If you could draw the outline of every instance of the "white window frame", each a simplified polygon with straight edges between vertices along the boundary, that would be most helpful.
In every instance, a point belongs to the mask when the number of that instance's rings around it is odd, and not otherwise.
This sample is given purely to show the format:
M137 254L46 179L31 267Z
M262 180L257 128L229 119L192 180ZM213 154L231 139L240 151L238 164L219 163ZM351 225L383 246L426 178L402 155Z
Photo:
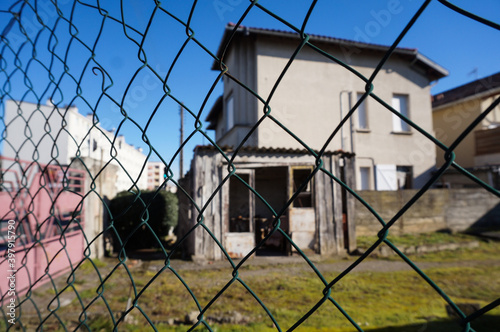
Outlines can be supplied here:
M356 109L357 115L357 121L356 125L357 129L362 130L369 130L368 114L367 105L367 97L358 107L357 111ZM356 95L356 102L358 102L364 94L365 93L358 92Z
M393 109L400 113L402 115L409 119L410 119L409 103L409 99L408 95L404 94L393 94L392 99L392 105ZM411 128L409 124L394 114L392 114L393 122L393 132L410 132Z

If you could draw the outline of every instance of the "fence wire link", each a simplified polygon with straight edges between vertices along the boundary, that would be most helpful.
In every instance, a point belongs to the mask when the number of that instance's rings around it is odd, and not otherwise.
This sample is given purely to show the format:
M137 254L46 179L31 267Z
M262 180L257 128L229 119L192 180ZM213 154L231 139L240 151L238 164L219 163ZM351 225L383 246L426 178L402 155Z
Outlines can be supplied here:
M164 184L176 186L178 191L196 205L188 190L177 184L172 166L184 146L201 135L219 152L229 165L227 175L212 194L212 199L231 178L238 179L276 215L272 232L279 232L298 253L322 285L317 291L321 298L286 330L294 330L329 302L359 331L364 331L353 317L354 313L337 302L333 288L384 242L448 303L460 318L463 331L473 331L472 322L500 304L498 299L467 317L443 290L395 245L388 238L392 227L447 170L453 168L499 198L499 191L480 180L454 161L454 151L464 139L500 102L496 100L448 147L395 109L374 93L374 81L397 46L426 9L431 0L423 1L419 9L405 26L369 77L364 76L342 61L310 42L306 27L318 1L312 1L301 25L296 26L266 7L266 2L249 1L244 12L234 27L234 33L248 14L257 11L281 22L294 32L299 43L268 96L261 96L229 73L224 57L220 58L198 38L192 24L196 18L198 1L193 1L188 15L182 15L170 9L169 2L150 1L147 7L151 15L144 26L128 21L124 11L130 10L122 0L115 9L108 2L79 0L69 1L41 1L19 0L1 4L0 83L0 100L3 129L0 144L14 148L13 136L23 136L23 145L32 146L35 151L31 160L4 159L4 172L18 173L19 181L14 185L2 181L0 190L9 193L10 205L2 220L16 219L17 246L24 246L25 258L16 262L15 271L29 280L28 288L17 294L15 324L9 324L9 294L2 279L1 290L1 326L8 330L39 331L93 330L94 305L101 309L100 313L117 330L133 314L144 318L144 323L157 332L157 319L152 311L139 300L148 289L168 274L180 283L199 314L190 330L202 327L213 331L213 325L207 317L215 303L233 285L239 284L263 309L263 320L269 321L278 332L286 329L265 301L240 274L241 268L250 265L249 258L263 242L241 260L234 261L211 229L204 224L204 216L211 200L196 208L198 221L188 235L199 229L207 232L220 248L230 265L227 283L206 302L173 265L171 258L179 253L183 238L169 251L158 236L153 235L165 258L164 265L150 277L146 284L140 284L135 280L124 248L126 243L133 240L134 232L123 238L118 235L113 221L99 234L85 234L83 219L85 202L95 195L109 214L108 200L100 193L99 183L107 169L115 165L125 171L130 181L129 190L146 209L152 202L142 200L138 174L129 173L117 148L120 132L126 127L134 128L147 146L147 158L157 157L166 165L167 173ZM300 192L300 187L286 205L276 210L248 183L236 173L235 159L250 136L265 119L274 122L302 145L305 151L317 160L309 180L320 172L329 177L365 206L380 223L379 239L347 268L332 279L323 275L312 260L292 240L280 225L280 218ZM327 147L363 101L371 98L399 117L436 146L446 161L423 187L389 220L385 220L351 188L324 167L322 160ZM275 117L269 105L287 70L304 47L308 47L342 66L365 83L366 91L340 122L333 125L331 134L319 151L312 149ZM217 85L224 77L237 83L262 103L264 112L240 145L229 154L212 140L203 127L202 119L207 113L207 103ZM218 64L220 69L199 109L183 105L171 80L171 75L189 47L195 47ZM162 155L149 138L149 130L161 105L167 102L184 107L193 126L183 143L171 156ZM134 52L122 55L136 60L136 67L132 68L130 82L117 82L106 68L113 65L99 62L95 52L103 45L106 33L124 37L132 44ZM160 20L170 20L182 29L164 33L184 33L184 39L178 47L166 73L156 65L147 42ZM138 121L126 98L134 87L135 82L146 74L163 89L155 108L141 110L142 114L150 112L146 121ZM91 245L104 238L105 234L117 234L120 248L116 266L109 267L92 258ZM92 124L85 137L74 137L64 120L74 103L85 106L91 112ZM87 164L83 151L85 141L100 131L110 147L96 172ZM131 288L121 290L129 302L120 309L112 306L108 291L117 277L127 280ZM35 121L24 113L21 104L17 103L17 116L7 120L4 113L6 100L31 101L37 106L33 116L43 120ZM68 166L57 162L62 150L58 149L58 138L68 134L76 147L76 157ZM120 111L115 114L118 125L112 138L101 130L103 105L111 105ZM449 9L498 31L500 26L443 0L438 1ZM83 236L84 246L83 258L75 262L69 245L76 233ZM82 290L78 275L88 270L95 280L94 291ZM42 140L50 141L53 146L49 162L42 162L37 149ZM36 252L43 261L44 271L34 272L26 257ZM100 88L98 94L85 89L89 74L98 75ZM40 198L46 199L48 214L43 220L37 219L36 204ZM71 272L58 270L56 257L67 259ZM37 299L37 289L42 284L49 299L41 304ZM64 215L61 203L64 197L71 197L72 210ZM24 121L25 132L8 131L14 121ZM44 128L44 136L40 140L32 138L35 126ZM66 311L68 298L78 302L78 310ZM49 119L59 116L63 119L58 127L51 127ZM149 216L145 213L138 227L149 228ZM48 115L39 109L51 99L52 109ZM87 18L86 26L78 19L77 11L85 11ZM6 249L1 259L3 265L10 258ZM84 186L82 174L86 174L91 181ZM40 86L37 78L42 76L48 83ZM30 183L35 177L38 188L35 192ZM7 233L2 230L2 242L8 243ZM81 171L73 170L79 162L84 166ZM53 242L57 243L57 252L51 252ZM139 174L146 171L146 159Z

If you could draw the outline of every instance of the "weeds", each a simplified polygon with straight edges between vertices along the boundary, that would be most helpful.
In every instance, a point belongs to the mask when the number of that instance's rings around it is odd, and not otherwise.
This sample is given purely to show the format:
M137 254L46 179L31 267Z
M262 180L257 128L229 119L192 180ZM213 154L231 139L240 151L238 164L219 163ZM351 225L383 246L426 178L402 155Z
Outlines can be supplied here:
M85 324L92 331L112 331L113 325L107 305L117 320L126 307L130 291L134 307L128 321L123 321L118 325L119 331L152 331L151 327L141 312L146 313L159 331L186 331L193 324L183 324L186 314L193 312L199 313L223 288L229 285L205 313L203 317L215 331L277 331L267 313L246 287L250 288L263 303L284 330L289 328L320 301L324 298L325 285L305 263L286 264L286 259L281 259L279 265L255 266L251 259L239 272L236 279L230 265L197 269L179 267L175 270L197 298L198 305L182 282L168 269L164 271L140 294L141 290L156 275L154 263L161 267L161 262L142 263L129 270L137 289L131 288L131 279L127 271L120 266L106 282L101 299L96 292L95 278L87 278L97 273L89 261L81 266L74 282L78 290L78 296L91 306L87 308ZM448 317L445 308L446 301L412 269L384 272L384 262L371 258L364 261L361 266L375 262L381 267L366 271L356 269L333 286L330 295L364 330L374 332L456 330L461 328L456 321ZM496 299L500 293L500 268L497 256L500 249L500 242L480 241L479 247L448 252L441 252L411 257L440 288L455 302L472 302L483 306ZM301 331L352 331L353 327L331 301L327 301L296 330ZM399 245L413 245L417 243L436 243L469 241L477 239L462 235L439 234L435 235L395 238L390 240ZM494 309L473 324L482 331L494 331L500 323L500 309ZM339 261L326 259L316 263L328 282L339 274L335 268ZM106 259L95 264L103 274L116 264L116 260ZM73 301L64 308L64 312L82 312L78 301ZM35 301L40 297L48 297L50 293L37 290L33 296ZM369 243L373 239L360 239L360 243ZM241 316L239 322L230 321L237 315ZM195 331L204 331L204 327L200 325ZM443 261L446 265L435 265Z

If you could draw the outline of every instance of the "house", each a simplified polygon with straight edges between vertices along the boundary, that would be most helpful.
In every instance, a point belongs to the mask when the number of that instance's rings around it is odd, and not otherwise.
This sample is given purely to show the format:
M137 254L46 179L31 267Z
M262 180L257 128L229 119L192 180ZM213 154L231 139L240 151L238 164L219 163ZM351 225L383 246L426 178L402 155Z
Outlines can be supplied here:
M164 169L165 165L161 162L150 162L152 161L148 162L147 175L148 182L147 189L150 190L156 190L163 183L164 179L163 177L164 173Z
M165 169L166 167L164 163L159 161L148 161L147 168L147 179L148 183L147 190L157 190L159 187L170 192L175 193L177 189L177 187L168 183L164 183L165 179Z
M373 98L367 98L326 149L332 151L339 149L355 153L357 189L394 190L400 188L420 188L430 176L435 160L433 151L426 151L425 158L417 154L428 144L427 140L408 124L390 112ZM340 121L365 92L365 82L348 70L310 47L304 47L291 64L270 99L271 114L312 149L320 149ZM224 54L223 60L228 69L228 73L264 99L268 98L282 72L301 41L297 33L251 28L240 28L236 32ZM374 93L423 129L432 133L432 116L430 99L430 83L447 75L447 71L413 49L397 48L374 81ZM242 87L239 83L224 75L224 95L208 114L209 129L214 129L217 143L222 146L237 146L263 114L263 105L249 90ZM365 77L369 78L389 47L318 36L310 36L310 42L353 68ZM258 147L302 148L301 144L273 122L267 119L259 125L246 144ZM229 25L225 32L217 55L222 56L226 45L231 37L234 26ZM212 69L217 70L219 65L215 62Z
M104 129L97 124L93 125L93 118L92 114L85 116L79 113L75 106L57 107L49 100L47 105L7 100L5 104L4 120L6 125L2 156L10 158L18 158L22 160L36 160L40 163L47 164L56 162L62 165L69 165L77 154L82 158L93 160L97 164L104 165L110 160L111 148L115 133ZM116 160L111 160L111 164L117 166L117 176L114 189L115 193L129 189L139 176L146 158L141 149L133 146L125 142L125 137L121 135L116 138L115 146L120 166ZM142 189L147 189L147 176L141 176L137 182L137 186Z
M44 169L59 170L55 173L61 175L54 182L60 186L64 174L77 173L84 177L83 185L79 187L78 201L85 197L81 216L86 238L91 244L91 257L99 257L104 255L103 230L103 219L106 212L103 204L113 197L119 192L131 188L142 170L146 157L141 150L126 143L124 136L117 136L115 144L116 160L110 160L111 148L115 133L108 131L93 123L92 115L86 116L81 115L75 106L57 107L49 101L46 105L10 100L4 102L4 114L3 119L5 126L2 139L1 174L3 183L17 183L21 180L30 191L37 187L37 182L27 176L28 170L44 180ZM0 205L16 206L17 218L22 219L22 207L28 203L16 201L9 195L3 195L0 199ZM66 196L53 194L51 197L67 208L59 209L64 219L68 219L75 205L63 203ZM38 222L45 219L47 214L40 213L30 221L31 227L36 227ZM147 189L147 180L145 175L139 178L136 185L141 189ZM38 199L31 203L34 207L42 201ZM82 253L88 243L79 248ZM17 191L14 185L12 191Z
M196 225L196 234L187 246L190 254L217 258L221 249L206 246L210 241L205 229L196 224L203 220L203 225L213 231L213 235L231 255L243 256L263 239L262 249L274 241L281 252L292 252L298 248L290 248L286 235L302 250L312 250L321 254L339 253L356 248L354 228L349 218L353 197L334 181L333 176L357 190L395 190L403 188L419 188L430 178L435 162L434 149L424 149L428 140L406 122L392 113L373 96L366 98L328 144L329 137L355 104L364 97L366 82L355 73L345 68L344 63L365 77L369 77L390 47L319 36L309 35L308 44L301 48L302 40L297 33L256 28L238 27L228 24L217 53L224 65L214 62L212 70L228 70L223 77L224 91L207 115L208 129L214 129L217 147L197 147L186 184L196 205L186 223L190 227ZM447 71L414 49L397 48L375 79L373 93L426 131L432 132L432 118L430 98L430 83L447 75ZM322 170L315 172L317 163L314 153L323 149ZM230 168L237 174L224 183ZM280 230L268 237L270 230L275 230L279 218ZM212 203L206 203L213 193ZM289 201L297 192L295 201ZM248 185L256 191L248 190ZM426 155L421 157L422 149Z
M454 150L456 163L487 183L500 189L500 180L499 176L500 166L500 107L497 102L500 95L500 72L437 94L432 97L433 119L436 136L445 146L450 146L475 119L488 110L488 113L460 143ZM461 174L453 168L449 168L443 175L440 180L443 186L456 188L477 186L477 184ZM436 156L436 166L443 165L445 152L438 148Z
M20 292L31 287L35 288L44 283L49 281L48 270L53 274L58 274L81 261L87 244L82 229L86 216L90 214L80 203L86 185L85 172L74 168L62 168L56 165L35 164L30 161L15 161L0 155L0 231L6 235L14 229L15 236L1 236L0 241L0 253L1 257L7 257L7 249L15 247L15 257L19 263L16 278L16 291ZM0 261L0 278L5 279L10 276L9 261L5 259ZM91 255L95 255L94 247Z

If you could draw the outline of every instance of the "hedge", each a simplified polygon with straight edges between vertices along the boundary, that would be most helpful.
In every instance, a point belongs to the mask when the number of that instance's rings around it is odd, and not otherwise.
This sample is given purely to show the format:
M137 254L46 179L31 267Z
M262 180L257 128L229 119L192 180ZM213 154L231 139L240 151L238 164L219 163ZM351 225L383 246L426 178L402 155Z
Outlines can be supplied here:
M155 233L159 240L161 240L168 235L169 231L177 226L178 216L178 200L176 195L167 191L153 192L151 191L141 192L140 196L127 192L121 192L111 201L109 206L111 214L110 219L123 244L128 237L130 237L125 247L128 250L146 249L159 247L160 244L151 231ZM117 238L116 234L112 234L114 251L121 251L120 242ZM150 228L142 221L148 217L147 222ZM142 223L143 224L132 234L135 228ZM148 204L150 204L147 210L148 214L144 213Z

